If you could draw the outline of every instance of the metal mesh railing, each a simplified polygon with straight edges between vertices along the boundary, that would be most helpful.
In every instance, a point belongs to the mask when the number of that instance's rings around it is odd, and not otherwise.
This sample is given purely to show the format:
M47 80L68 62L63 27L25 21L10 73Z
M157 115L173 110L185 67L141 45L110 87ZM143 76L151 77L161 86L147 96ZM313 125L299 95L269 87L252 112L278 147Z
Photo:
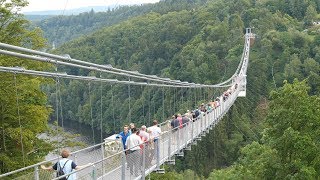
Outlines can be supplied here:
M172 129L164 122L161 127L163 133L158 138L156 141L146 142L140 146L140 149L129 153L123 151L121 142L118 140L98 144L75 152L68 157L77 164L82 165L90 163L94 163L88 166L65 176L76 176L77 179L110 179L114 180L127 179L137 179L144 178L145 176L153 171L161 170L160 165L171 160L171 157L175 155L181 155L181 151L192 143L198 140L209 131L210 128L214 127L223 116L229 109L236 99L241 88L237 88L225 101L221 101L220 106L208 112L200 114L200 116L184 124L182 128L178 127ZM10 174L5 176L1 175L5 179L53 179L56 177L56 173L43 170L37 167L43 164L53 164L60 159L56 158L49 161L42 162L19 171L19 173L24 175L19 176L14 173L15 177Z

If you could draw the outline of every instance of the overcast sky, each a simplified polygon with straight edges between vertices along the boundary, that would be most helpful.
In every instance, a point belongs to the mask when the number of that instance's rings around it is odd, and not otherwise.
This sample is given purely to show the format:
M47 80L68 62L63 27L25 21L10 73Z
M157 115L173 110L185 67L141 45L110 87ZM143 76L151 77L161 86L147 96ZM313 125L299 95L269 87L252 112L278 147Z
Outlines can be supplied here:
M107 6L116 4L117 5L139 4L146 3L152 3L159 2L159 0L28 0L29 4L29 5L21 10L24 12L36 11L55 10L73 9L77 8L91 6Z

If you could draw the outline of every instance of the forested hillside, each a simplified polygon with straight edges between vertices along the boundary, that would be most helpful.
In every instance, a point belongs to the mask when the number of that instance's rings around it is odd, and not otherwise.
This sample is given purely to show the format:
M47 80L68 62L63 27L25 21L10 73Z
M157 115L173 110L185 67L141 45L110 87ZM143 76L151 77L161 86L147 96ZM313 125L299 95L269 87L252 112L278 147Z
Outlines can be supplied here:
M185 0L175 1L167 0L157 4L138 7L126 7L103 14L91 12L77 16L63 17L47 20L53 24L43 26L43 30L54 39L64 42L81 34L92 33L63 44L52 53L68 54L73 58L101 64L110 64L114 67L190 82L212 84L220 82L230 77L234 72L240 60L244 41L243 36L245 27L251 27L257 36L250 52L250 60L247 79L247 97L238 99L225 118L196 146L192 146L192 151L187 151L184 158L177 158L175 167L169 167L173 172L162 175L151 175L154 179L161 178L178 179L203 177L215 179L274 179L296 178L305 179L319 179L319 141L316 136L319 131L319 122L320 48L320 26L313 23L320 20L320 2L316 0L217 0L199 1ZM209 92L205 89L195 90L143 87L112 84L102 84L93 82L70 81L61 79L60 103L64 120L90 125L94 130L109 133L118 132L123 125L133 121L139 126L143 124L150 125L151 119L167 120L173 113L182 113L221 94L219 90ZM65 71L69 74L124 79L113 75L60 66L57 66L58 71ZM57 109L55 104L58 94L54 86L46 85L46 92L53 109ZM7 162L10 158L9 151L5 151L1 162ZM5 163L1 169L5 171L17 167ZM4 142L6 149L11 142L8 137ZM18 41L11 41L5 40L9 43L23 45ZM44 96L39 103L43 106L46 102ZM2 129L8 129L7 124L2 122ZM17 126L17 115L11 115L15 121ZM20 139L15 132L15 143ZM56 112L50 118L56 120ZM32 69L38 65L26 66ZM229 168L212 172L225 167Z
M184 10L186 9L190 10L196 7L205 3L207 1L199 0L188 1L182 0L168 0L162 1L156 4L135 5L131 6L120 6L116 8L109 9L105 12L94 12L93 10L77 15L62 16L62 15L39 21L35 21L33 25L40 27L44 32L45 37L48 39L48 43L50 46L54 43L57 47L66 42L86 34L90 34L99 29L106 26L110 26L131 18L142 15L152 12L156 12L161 14L165 14L169 12L176 11Z

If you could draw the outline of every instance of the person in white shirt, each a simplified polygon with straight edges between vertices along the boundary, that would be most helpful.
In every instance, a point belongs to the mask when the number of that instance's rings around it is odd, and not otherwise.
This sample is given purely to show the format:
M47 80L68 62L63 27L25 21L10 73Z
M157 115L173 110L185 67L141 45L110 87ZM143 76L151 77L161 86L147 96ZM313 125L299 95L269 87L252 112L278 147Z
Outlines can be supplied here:
M151 162L152 160L153 159L155 154L157 155L156 158L158 159L160 158L159 145L159 139L161 134L161 130L159 126L158 128L158 121L156 120L153 121L153 126L152 126L147 130L149 130L151 134L151 138L153 138L154 144L154 151L151 151L151 155L150 160Z
M127 157L128 165L130 169L130 174L133 175L138 176L141 171L140 156L140 147L139 145L143 143L143 142L140 137L136 134L138 130L135 128L131 128L132 134L127 138L126 142L127 152Z
M154 120L153 122L153 126L149 127L148 131L149 130L151 134L151 138L155 139L154 140L155 143L158 139L159 139L161 134L161 130L159 126L158 128L158 124L157 120Z

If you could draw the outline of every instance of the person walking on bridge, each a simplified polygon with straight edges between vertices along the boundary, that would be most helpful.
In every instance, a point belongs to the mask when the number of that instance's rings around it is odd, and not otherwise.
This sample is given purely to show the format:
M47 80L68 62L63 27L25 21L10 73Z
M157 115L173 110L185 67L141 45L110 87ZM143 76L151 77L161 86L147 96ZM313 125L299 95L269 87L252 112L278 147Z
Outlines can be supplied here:
M141 171L141 166L140 159L141 161L140 154L140 149L141 149L139 145L143 144L143 142L140 137L140 136L137 135L138 130L136 128L132 128L131 130L132 134L128 137L126 141L126 145L127 149L126 148L127 153L127 157L128 165L130 169L130 174L133 175L138 176Z
M132 134L132 133L131 129L135 128L135 124L134 123L130 123L129 126L129 133Z
M171 122L171 126L172 130L171 131L173 140L172 144L177 144L178 136L178 131L177 133L179 126L179 120L177 119L177 115L173 115L172 118Z
M55 170L59 172L63 171L63 174L68 174L72 172L74 170L78 170L86 167L92 165L92 163L89 163L85 165L81 166L75 164L72 160L68 159L69 155L70 155L70 151L66 149L63 149L61 152L62 159L61 159L52 166L47 167L44 165L40 165L41 169L46 170L52 171ZM60 178L63 179L72 180L77 179L76 174L74 173L70 175L65 177L66 178ZM62 175L57 173L57 176L61 176Z
M154 147L154 151L151 151L150 163L148 164L151 164L151 162L155 154L156 154L156 158L159 160L160 160L159 143L160 136L161 134L161 130L159 126L158 128L158 121L156 120L153 121L153 126L149 127L149 130L151 134L152 139L153 137Z
M125 146L127 138L129 137L131 133L129 132L129 128L126 124L123 128L123 131L119 133L119 135L115 138L120 138L122 141L124 151L126 148L126 144Z
M147 131L147 127L144 125L142 126L141 127L139 133L139 137L140 135L141 139L144 143L145 144L140 146L140 147L142 150L142 156L145 156L145 163L146 161L145 165L146 167L150 166L149 162L150 156L150 146L149 148L150 140L150 135ZM143 162L143 157L141 157L141 165ZM144 149L144 155L143 152L143 147Z

